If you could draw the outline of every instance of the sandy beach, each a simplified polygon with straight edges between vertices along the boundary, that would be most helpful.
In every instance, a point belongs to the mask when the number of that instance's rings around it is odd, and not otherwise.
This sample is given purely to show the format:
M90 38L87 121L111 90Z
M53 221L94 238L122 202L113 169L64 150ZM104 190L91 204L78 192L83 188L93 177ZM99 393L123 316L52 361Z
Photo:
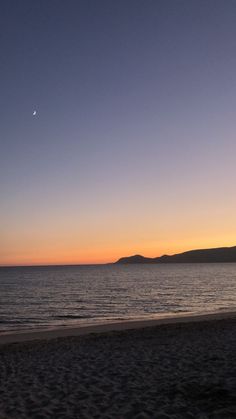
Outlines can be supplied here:
M10 335L0 336L0 419L20 418L34 418L38 419L55 418L111 418L123 419L135 418L139 419L150 418L164 419L171 418L228 419L236 417L236 404L235 400L236 386L236 313L220 313L213 315L163 319L159 321L122 323L93 327Z

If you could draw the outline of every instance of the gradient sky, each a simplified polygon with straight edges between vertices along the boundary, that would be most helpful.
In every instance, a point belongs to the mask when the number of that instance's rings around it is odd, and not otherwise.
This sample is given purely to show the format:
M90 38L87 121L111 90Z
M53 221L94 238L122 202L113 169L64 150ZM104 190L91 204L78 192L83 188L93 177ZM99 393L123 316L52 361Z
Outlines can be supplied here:
M39 0L2 0L0 4L0 177L1 215L0 238L0 265L55 263L96 263L113 261L122 256L138 253L154 256L197 248L236 245L236 128L236 0Z

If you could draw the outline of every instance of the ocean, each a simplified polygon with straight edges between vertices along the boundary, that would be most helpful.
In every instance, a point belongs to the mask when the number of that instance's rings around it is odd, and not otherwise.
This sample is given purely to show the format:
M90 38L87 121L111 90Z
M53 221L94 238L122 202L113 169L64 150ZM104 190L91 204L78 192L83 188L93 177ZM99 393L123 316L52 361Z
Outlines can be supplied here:
M220 264L182 264L106 265L72 266L9 267L0 267L0 334L33 329L48 329L56 327L78 326L124 320L157 318L164 315L174 315L180 313L200 313L232 310L236 310L236 263Z

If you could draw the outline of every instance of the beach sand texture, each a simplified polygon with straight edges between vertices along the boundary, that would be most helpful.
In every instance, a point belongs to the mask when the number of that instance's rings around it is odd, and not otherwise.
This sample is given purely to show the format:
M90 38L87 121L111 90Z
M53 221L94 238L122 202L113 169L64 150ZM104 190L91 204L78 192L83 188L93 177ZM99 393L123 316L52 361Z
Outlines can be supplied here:
M117 331L74 337L70 336L44 340L5 344L0 346L0 419L15 418L19 419L28 418L42 419L51 418L89 418L132 419L156 418L161 419L174 418L225 419L236 418L236 320L234 316L223 320L214 319L196 322L166 324L140 329Z

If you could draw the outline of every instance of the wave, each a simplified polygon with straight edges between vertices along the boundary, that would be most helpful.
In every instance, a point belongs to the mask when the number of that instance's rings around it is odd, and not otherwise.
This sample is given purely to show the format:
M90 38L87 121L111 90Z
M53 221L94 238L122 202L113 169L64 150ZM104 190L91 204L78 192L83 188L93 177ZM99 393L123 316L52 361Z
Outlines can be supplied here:
M62 318L67 319L84 319L93 318L93 316L89 315L57 315L52 317L54 318L52 319L64 319Z

